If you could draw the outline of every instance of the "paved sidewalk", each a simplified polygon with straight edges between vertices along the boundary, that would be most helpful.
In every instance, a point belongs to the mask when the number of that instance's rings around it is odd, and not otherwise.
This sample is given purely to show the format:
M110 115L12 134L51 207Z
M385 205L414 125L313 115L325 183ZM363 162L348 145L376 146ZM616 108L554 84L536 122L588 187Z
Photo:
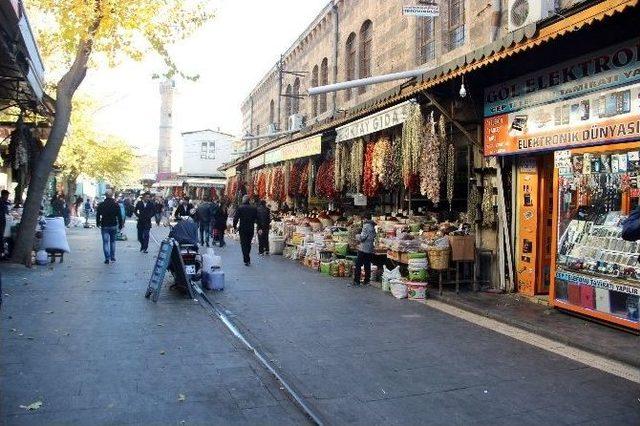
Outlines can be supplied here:
M254 254L252 267L242 266L239 245L232 241L221 253L227 278L227 289L215 296L216 300L283 372L312 405L334 424L574 424L579 423L605 425L640 424L639 385L450 316L415 302L396 300L374 288L348 288L346 280L327 277L278 256L262 258Z
M70 229L69 240L73 253L66 256L64 263L30 270L18 265L2 264L4 301L1 312L0 365L0 424L50 425L55 424L179 424L301 424L307 421L285 396L278 385L233 338L219 320L212 318L196 303L170 291L165 286L157 305L143 297L155 254L139 254L133 225L128 225L127 233L134 241L118 242L117 264L103 265L98 230ZM43 406L34 412L19 408L39 401Z
M623 331L565 313L551 307L531 302L527 298L513 294L498 294L479 292L463 292L459 294L445 291L442 296L432 291L434 298L465 310L509 324L571 346L640 368L640 339L638 335Z

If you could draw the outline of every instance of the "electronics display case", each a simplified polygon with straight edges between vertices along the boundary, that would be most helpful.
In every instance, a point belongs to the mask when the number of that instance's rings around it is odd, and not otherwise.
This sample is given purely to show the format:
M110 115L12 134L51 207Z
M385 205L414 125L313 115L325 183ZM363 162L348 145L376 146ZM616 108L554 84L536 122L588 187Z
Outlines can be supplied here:
M558 232L554 236L556 249L552 263L554 268L550 301L554 306L634 329L640 330L639 310L640 294L640 242L624 241L621 237L622 225L639 194L638 179L640 172L640 143L576 149L564 153L562 162L556 161L554 229Z

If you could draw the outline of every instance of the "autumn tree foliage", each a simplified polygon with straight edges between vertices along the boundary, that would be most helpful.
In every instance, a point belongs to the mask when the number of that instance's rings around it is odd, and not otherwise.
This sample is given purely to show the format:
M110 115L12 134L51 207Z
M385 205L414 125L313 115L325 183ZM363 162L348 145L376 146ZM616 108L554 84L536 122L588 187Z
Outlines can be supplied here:
M60 75L59 81L53 84L55 92L55 113L49 137L43 150L39 156L32 174L13 256L13 261L30 263L35 228L48 177L67 134L73 107L73 98L91 67L101 65L113 66L125 59L142 60L147 54L158 54L164 61L168 76L180 75L187 78L194 78L179 71L169 52L169 46L189 36L212 17L206 0L139 0L133 1L111 0L30 0L25 4L36 31L39 45L50 75Z

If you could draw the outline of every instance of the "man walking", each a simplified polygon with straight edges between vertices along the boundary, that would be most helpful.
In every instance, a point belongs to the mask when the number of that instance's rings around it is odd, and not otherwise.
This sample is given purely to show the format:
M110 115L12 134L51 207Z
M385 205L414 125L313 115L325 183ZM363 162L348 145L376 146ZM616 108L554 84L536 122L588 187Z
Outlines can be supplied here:
M116 233L124 227L124 220L120 208L113 198L112 191L107 191L105 195L105 200L98 205L96 216L96 225L101 229L101 233L103 244L103 250L105 259L104 263L108 264L116 261L115 255L116 249Z
M156 226L159 227L162 219L164 208L164 203L161 197L157 197L155 201L155 218Z
M269 234L271 218L271 213L264 200L261 200L257 208L257 228L259 248L259 255L269 254Z
M361 270L364 265L365 272L363 285L369 285L371 273L371 265L374 249L375 237L376 239L375 223L371 219L371 215L366 215L361 234L356 235L356 238L359 243L358 253L355 266L353 286L360 286Z
M249 266L250 264L250 258L251 242L254 235L254 229L257 218L257 209L249 203L249 195L244 195L242 199L242 205L236 210L233 223L234 230L237 229L239 230L240 241L242 250L244 265ZM238 222L240 223L238 228Z
M205 245L205 243L208 248L210 244L211 227L211 223L213 218L213 203L212 203L207 200L201 202L196 209L195 219L198 224L199 228L199 233L200 245Z
M225 246L224 236L227 225L227 221L228 217L227 208L225 203L220 203L214 215L213 227L214 231L214 246L216 241L219 242L219 245L221 248Z
M150 199L150 193L146 192L141 200L135 206L134 213L138 219L137 225L138 239L140 243L140 251L144 253L148 253L149 234L151 227L152 220L155 214L155 205Z

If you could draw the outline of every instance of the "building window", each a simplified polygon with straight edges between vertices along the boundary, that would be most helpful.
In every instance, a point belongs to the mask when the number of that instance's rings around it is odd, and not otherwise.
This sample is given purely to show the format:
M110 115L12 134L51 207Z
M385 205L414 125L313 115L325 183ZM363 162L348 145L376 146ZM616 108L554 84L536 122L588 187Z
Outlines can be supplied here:
M461 46L465 43L465 11L464 0L450 0L449 7L449 50L452 50Z
M286 88L285 95L285 112L286 118L288 121L288 117L293 114L292 113L293 109L292 100L292 87L289 83Z
M201 142L201 149L200 158L206 160L211 160L215 159L215 142Z
M312 77L311 86L313 87L317 87L319 82L319 69L317 65L315 65L312 72ZM312 116L317 116L318 112L318 96L316 95L311 98L312 106Z
M270 101L269 112L269 124L274 124L275 122L275 109L274 100L272 100Z
M347 39L345 48L346 68L346 73L345 77L346 81L354 80L356 77L356 33L351 33ZM347 89L345 92L345 100L347 101L351 99L351 89Z
M328 84L328 59L324 58L321 63L320 72L320 84L324 86ZM323 113L327 111L327 95L328 94L324 93L319 96L319 113Z
M293 88L293 92L292 105L293 114L298 114L300 109L300 100L299 96L300 92L300 79L296 78L294 82Z
M435 59L435 21L433 17L425 17L421 18L418 18L418 46L419 50L418 55L418 64L420 65Z
M367 20L362 26L360 30L360 61L359 78L366 78L371 76L372 58L372 42L373 38L372 25L371 21ZM361 86L358 93L362 93L366 92L366 86Z

